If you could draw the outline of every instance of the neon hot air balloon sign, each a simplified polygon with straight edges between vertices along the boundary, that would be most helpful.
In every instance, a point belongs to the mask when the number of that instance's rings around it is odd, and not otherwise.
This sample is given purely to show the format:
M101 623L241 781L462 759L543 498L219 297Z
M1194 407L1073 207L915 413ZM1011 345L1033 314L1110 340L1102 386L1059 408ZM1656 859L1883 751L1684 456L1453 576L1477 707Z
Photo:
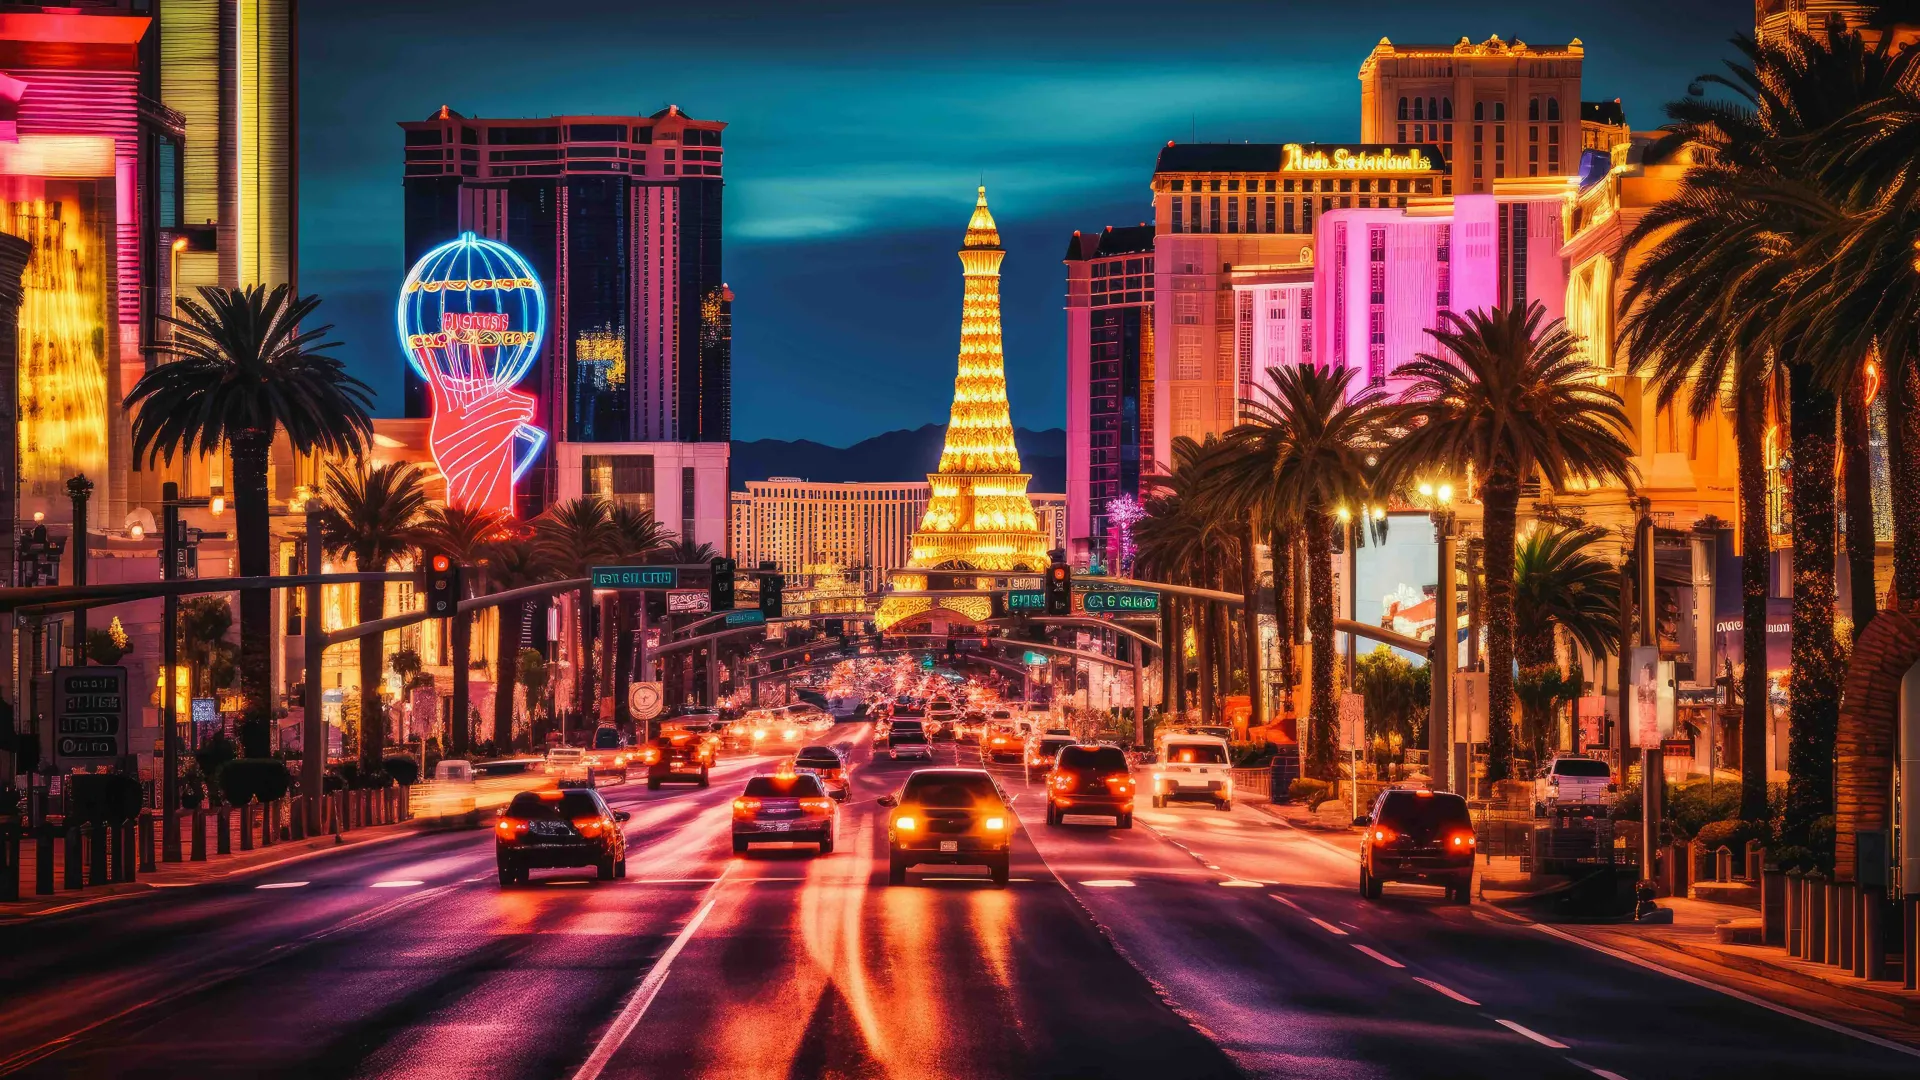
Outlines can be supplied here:
M428 383L433 402L429 448L448 485L450 505L512 513L514 485L533 463L547 436L533 424L535 397L513 388L534 364L545 329L545 304L540 282L528 262L511 247L468 233L427 253L413 266L402 287L397 312L399 336L413 369Z

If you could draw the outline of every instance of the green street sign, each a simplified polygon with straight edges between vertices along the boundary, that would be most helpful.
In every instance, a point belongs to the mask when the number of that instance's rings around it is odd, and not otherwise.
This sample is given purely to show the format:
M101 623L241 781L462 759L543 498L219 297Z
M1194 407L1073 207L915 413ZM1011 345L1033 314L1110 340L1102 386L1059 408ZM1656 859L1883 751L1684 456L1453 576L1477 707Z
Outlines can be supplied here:
M730 628L734 627L754 625L764 625L766 617L764 612L756 608L750 609L737 609L729 611L724 615L723 625Z
M1045 593L1040 590L1012 590L1007 593L1006 604L1008 612L1040 612L1045 610Z
M1084 610L1089 613L1151 614L1159 612L1160 595L1156 590L1094 590L1082 594Z
M679 570L674 567L644 566L595 566L591 572L591 588L598 589L631 590L662 589L676 589L679 584Z

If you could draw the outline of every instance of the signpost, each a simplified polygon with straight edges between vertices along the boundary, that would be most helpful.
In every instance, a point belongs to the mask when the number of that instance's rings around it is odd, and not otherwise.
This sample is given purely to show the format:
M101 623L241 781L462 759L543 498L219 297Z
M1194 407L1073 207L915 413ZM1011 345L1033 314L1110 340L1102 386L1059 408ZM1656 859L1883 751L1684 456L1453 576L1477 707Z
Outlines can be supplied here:
M1012 612L1045 612L1045 595L1043 590L1035 590L1015 590L1007 592L1007 611Z
M754 609L737 609L727 612L724 616L723 625L728 628L756 625L764 625L766 617L765 613L755 607Z
M679 587L679 572L677 567L645 566L595 566L591 572L591 588L596 589L628 590L675 589Z
M1084 612L1090 613L1147 614L1157 614L1160 610L1160 595L1158 591L1131 589L1099 589L1081 593Z
M54 673L54 763L57 770L115 764L127 753L128 672L124 666L59 667Z
M663 702L663 684L659 682L637 682L630 685L628 696L629 709L634 718L644 722L652 719L660 713Z
M670 591L666 595L668 613L705 613L711 611L711 600L708 592L699 590Z

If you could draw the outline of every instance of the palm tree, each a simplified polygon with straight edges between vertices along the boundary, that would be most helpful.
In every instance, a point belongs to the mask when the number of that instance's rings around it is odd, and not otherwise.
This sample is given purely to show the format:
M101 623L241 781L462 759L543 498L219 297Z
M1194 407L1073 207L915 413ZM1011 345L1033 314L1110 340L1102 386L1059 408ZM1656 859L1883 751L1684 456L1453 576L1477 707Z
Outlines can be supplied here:
M1137 532L1141 564L1159 580L1210 588L1216 586L1219 569L1237 552L1238 542L1219 500L1207 498L1207 486L1224 447L1214 435L1201 442L1182 436L1172 440L1173 464L1163 474L1147 477L1142 484L1154 492L1148 505L1149 517L1142 521ZM1183 612L1172 621L1191 624L1197 646L1202 720L1212 722L1220 679L1212 605L1199 601L1174 602ZM1175 652L1179 678L1184 680L1183 629L1177 624L1168 647ZM1185 709L1185 688L1182 680L1176 687L1177 708Z
M360 454L371 434L371 387L347 374L341 362L324 352L336 343L322 341L331 325L303 332L298 328L318 308L318 297L294 297L286 284L271 289L201 287L199 300L178 299L184 319L160 316L175 329L173 337L156 348L175 358L145 374L127 395L123 406L132 412L130 435L134 457L171 463L175 454L213 454L228 445L232 454L239 571L242 576L265 577L271 572L268 476L269 449L277 433L284 432L296 453ZM247 757L265 757L269 752L272 623L270 594L261 588L241 591L240 675L246 704L240 739Z
M439 505L429 509L421 519L416 537L423 556L446 555L459 565L470 569L477 579L471 583L475 591L489 592L490 564L495 546L512 536L512 519L503 512L481 508ZM471 632L475 614L470 612L450 619L453 679L448 755L454 757L467 757L470 725L469 693ZM496 668L506 666L496 656Z
M498 607L495 657L500 670L494 705L493 737L496 747L503 751L513 744L513 691L519 672L518 658L524 627L524 604L508 603ZM494 545L488 568L488 583L493 591L506 592L552 580L555 575L535 542L515 535ZM534 702L529 700L526 708L531 717Z
M646 562L658 558L664 550L674 547L671 533L660 524L651 512L620 504L613 509L611 519L615 540L614 558L622 562ZM636 592L622 591L615 596L612 642L613 646L613 680L615 719L623 724L631 724L632 718L624 689L632 679L636 614L642 595ZM709 547L707 559L687 561L708 561L713 557Z
M1310 598L1311 702L1308 771L1317 777L1332 777L1337 761L1338 707L1335 695L1334 662L1333 529L1341 514L1365 513L1373 495L1371 461L1381 449L1382 393L1372 389L1353 390L1354 368L1331 370L1309 364L1268 370L1268 381L1247 404L1246 421L1229 431L1215 477L1221 497L1243 514L1256 511L1268 520L1283 513L1297 515L1306 535Z
M1631 428L1620 397L1597 381L1578 338L1559 319L1542 326L1546 309L1536 301L1523 309L1499 307L1446 316L1447 327L1431 333L1446 355L1421 354L1397 372L1409 382L1401 403L1389 410L1396 435L1382 455L1382 470L1395 487L1433 468L1477 477L1483 511L1485 598L1489 677L1488 783L1511 777L1513 744L1515 533L1521 485L1540 475L1558 492L1572 481L1617 481L1631 486L1635 476L1625 435Z
M1555 663L1554 628L1565 629L1570 638L1597 660L1608 655L1617 640L1619 569L1588 550L1606 538L1606 531L1596 527L1563 528L1534 528L1517 546L1514 567L1514 605L1515 651L1520 668Z
M423 470L415 464L392 463L369 467L361 461L351 468L336 462L328 464L322 524L326 549L335 556L351 555L360 573L384 572L391 561L408 552L417 542L416 522L427 503ZM359 639L360 716L359 751L361 772L370 774L381 766L385 724L379 689L384 666L384 634ZM362 624L380 620L385 614L386 585L371 581L357 586L357 621Z
M558 576L566 578L590 577L592 567L608 556L616 544L609 502L595 495L552 505L533 523L535 544L540 554ZM575 605L575 712L584 721L597 714L591 641L591 616L592 590L589 584L578 588ZM562 738L567 734L564 714Z

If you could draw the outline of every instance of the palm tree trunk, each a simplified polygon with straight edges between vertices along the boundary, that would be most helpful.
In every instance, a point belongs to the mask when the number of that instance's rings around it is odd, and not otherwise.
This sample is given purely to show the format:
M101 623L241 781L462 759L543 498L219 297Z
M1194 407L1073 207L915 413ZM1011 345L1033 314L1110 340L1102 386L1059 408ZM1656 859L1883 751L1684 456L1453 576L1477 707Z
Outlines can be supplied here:
M639 594L624 591L617 594L614 606L614 628L612 636L615 654L612 686L616 721L625 728L634 722L627 703L625 690L632 680L634 641L634 616L635 600Z
M1327 515L1314 508L1306 511L1308 591L1308 631L1310 639L1310 705L1307 772L1314 777L1331 780L1335 775L1337 752L1337 703L1334 697L1334 665L1336 661L1334 644L1331 521Z
M1836 403L1834 394L1820 385L1806 363L1789 364L1791 448L1793 597L1789 772L1784 828L1789 843L1804 844L1814 819L1833 812L1833 756L1842 665L1834 632L1836 543L1834 498Z
M1172 695L1173 709L1176 715L1184 716L1187 706L1185 639L1186 620L1186 602L1176 595L1170 605L1171 617L1171 636L1168 648L1170 660L1168 666L1172 681Z
M1849 608L1855 640L1869 625L1877 608L1877 594L1871 464L1870 460L1867 380L1863 364L1849 384L1842 402L1841 421L1843 471L1842 480L1846 528L1846 553L1850 584Z
M1261 724L1264 719L1262 704L1263 688L1261 684L1257 613L1259 593L1255 546L1255 527L1250 519L1243 528L1241 537L1243 602L1242 614L1243 650L1247 672L1250 724Z
M1204 725L1215 723L1216 711L1216 672L1217 662L1214 649L1213 616L1213 605L1210 601L1196 600L1197 608L1195 622L1198 651L1201 721ZM1203 575L1201 579L1204 583L1211 579Z
M384 634L362 637L357 643L360 686L359 747L359 768L362 775L368 775L379 769L384 756L385 717L379 692L385 657ZM380 583L363 583L357 586L357 620L363 625L384 618L385 585ZM373 567L355 560L362 572L378 572L385 567Z
M1909 611L1920 605L1920 363L1911 358L1896 371L1889 372L1885 393L1889 448L1892 515L1894 590L1897 605Z
M250 589L240 591L240 639L238 663L244 706L239 732L243 755L250 758L268 757L271 752L271 649L273 640L270 590ZM239 574L244 577L264 577L270 573L271 552L268 474L272 432L246 428L233 434L230 445L233 459L234 500Z
M610 596L601 600L599 604L599 616L601 652L597 684L603 697L614 688L613 671L618 633L614 626L615 599ZM598 720L598 703L596 699L594 720Z
M521 603L498 605L495 654L498 670L494 703L493 732L496 753L509 754L512 748L513 710L513 694L516 678L522 611Z
M1269 544L1272 555L1275 620L1276 624L1279 668L1277 699L1274 703L1274 713L1279 714L1283 701L1290 701L1295 683L1294 640L1292 621L1293 548L1290 531L1276 528L1269 532Z
M1161 646L1159 653L1161 680L1160 709L1163 717L1171 711L1173 696L1172 682L1174 669L1173 656L1173 644L1176 639L1174 631L1174 620L1177 601L1171 594L1165 594L1163 598L1160 614L1160 638Z
M1519 478L1505 468L1490 469L1483 489L1484 517L1484 607L1486 620L1489 700L1488 717L1487 778L1489 785L1512 777L1514 742L1513 718L1514 696L1514 622L1513 618L1515 541Z
M452 652L453 680L449 737L450 756L463 758L468 757L472 727L470 692L472 612L465 615L456 615L449 620Z
M592 596L590 587L577 590L574 607L576 614L575 693L576 719L583 725L588 723L590 706L595 700L593 692L593 664L591 648L591 618ZM568 723L563 718L561 735L564 742L569 732Z
M1736 468L1740 515L1742 619L1741 819L1752 823L1768 820L1767 794L1766 730L1768 709L1766 624L1770 544L1766 505L1767 493L1764 456L1767 392L1767 381L1750 378L1741 388L1735 419Z

